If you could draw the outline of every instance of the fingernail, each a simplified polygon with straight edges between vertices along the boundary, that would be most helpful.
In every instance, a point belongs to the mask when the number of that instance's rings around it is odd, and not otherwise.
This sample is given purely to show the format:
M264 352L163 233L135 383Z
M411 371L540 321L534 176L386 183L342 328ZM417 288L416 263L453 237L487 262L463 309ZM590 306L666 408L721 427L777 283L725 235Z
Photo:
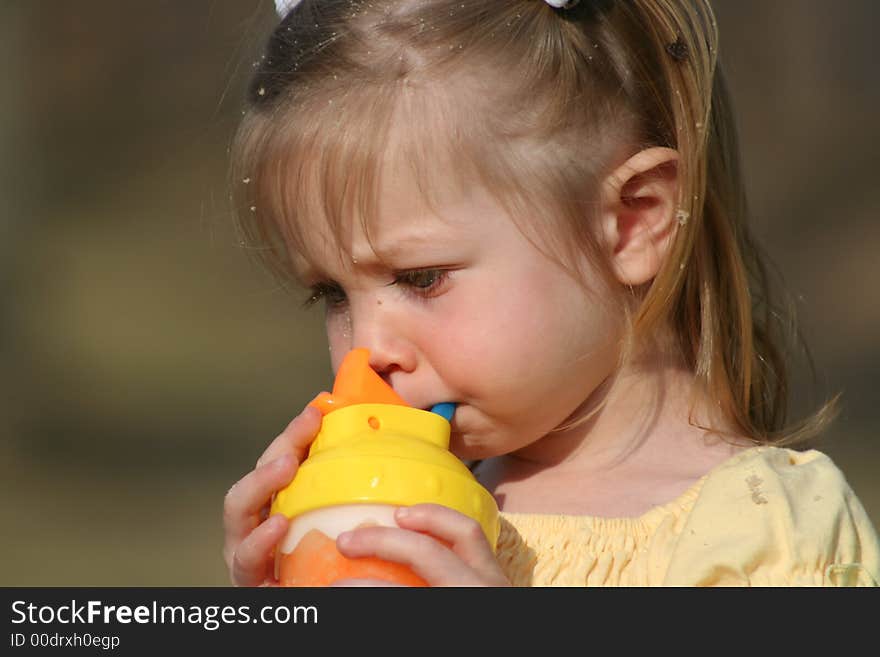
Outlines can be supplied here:
M398 507L395 512L395 516L398 518L403 519L410 515L410 510L406 507Z
M340 544L346 545L351 542L352 532L348 531L340 533L337 537L337 543L342 543Z
M299 417L301 417L307 414L321 414L321 410L309 404L300 412Z

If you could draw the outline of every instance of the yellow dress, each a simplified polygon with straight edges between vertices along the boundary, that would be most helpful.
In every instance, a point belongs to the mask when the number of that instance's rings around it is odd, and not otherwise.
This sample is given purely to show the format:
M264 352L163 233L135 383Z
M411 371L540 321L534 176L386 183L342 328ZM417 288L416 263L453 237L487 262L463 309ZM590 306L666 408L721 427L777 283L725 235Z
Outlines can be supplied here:
M502 567L515 586L877 586L880 581L880 546L876 529L838 467L825 455L815 450L802 452L774 447L757 447L743 451L709 472L676 500L654 508L638 518L608 518L503 512L497 555Z

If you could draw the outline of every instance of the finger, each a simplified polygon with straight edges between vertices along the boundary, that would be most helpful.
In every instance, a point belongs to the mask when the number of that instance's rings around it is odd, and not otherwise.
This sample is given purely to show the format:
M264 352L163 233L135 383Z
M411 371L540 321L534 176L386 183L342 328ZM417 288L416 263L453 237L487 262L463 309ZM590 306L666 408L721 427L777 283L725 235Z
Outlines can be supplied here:
M233 584L239 586L251 586L264 585L272 570L272 561L271 557L273 549L285 534L289 524L288 518L281 514L277 514L272 516L255 529L238 545L233 554L230 566L230 574Z
M473 568L482 573L496 572L500 570L493 551L481 526L478 522L450 508L435 504L420 504L407 507L399 507L395 513L395 520L401 528L427 533L449 544L450 549Z
M226 544L233 549L258 525L260 510L269 503L273 493L291 481L298 466L292 455L287 455L259 467L246 475L229 490L224 501L224 523Z
M319 410L308 405L298 416L293 419L281 433L272 442L257 461L257 467L274 460L285 454L291 453L298 462L302 462L306 457L308 448L320 429L323 416Z
M431 586L474 586L486 583L478 573L448 548L435 539L426 534L390 527L372 526L341 533L337 538L337 548L345 557L354 558L371 556L407 566L423 579Z

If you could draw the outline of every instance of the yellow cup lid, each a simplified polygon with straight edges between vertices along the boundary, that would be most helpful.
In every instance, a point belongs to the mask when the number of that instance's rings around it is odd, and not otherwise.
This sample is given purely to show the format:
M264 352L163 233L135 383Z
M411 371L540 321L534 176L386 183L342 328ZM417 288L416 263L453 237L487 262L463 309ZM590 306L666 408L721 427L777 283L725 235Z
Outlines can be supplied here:
M438 414L398 404L378 403L357 403L339 408L326 414L320 431L291 483L275 495L270 513L281 513L292 518L308 511L335 505L358 503L374 503L407 506L422 503L436 503L452 508L477 521L494 550L500 529L498 508L494 498L475 478L469 470L449 449L450 424Z

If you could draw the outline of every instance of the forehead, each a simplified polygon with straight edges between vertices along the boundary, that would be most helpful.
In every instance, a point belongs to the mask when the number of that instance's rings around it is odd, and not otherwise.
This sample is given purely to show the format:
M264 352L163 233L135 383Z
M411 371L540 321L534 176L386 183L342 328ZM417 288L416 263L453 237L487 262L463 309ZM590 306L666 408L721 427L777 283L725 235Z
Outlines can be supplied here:
M489 224L484 220L489 216L503 216L503 211L485 189L475 184L463 187L441 167L432 178L429 189L419 180L416 172L397 161L391 156L385 160L377 185L376 202L371 207L357 210L335 222L331 222L326 214L312 214L299 221L300 247L294 255L299 271L322 271L350 263L410 263L446 252L451 245L485 239Z
M414 103L403 102L384 109L388 112L386 123L376 113L368 121L362 113L336 131L323 130L297 142L286 154L287 160L278 176L283 199L275 214L289 248L298 262L319 264L336 254L341 261L366 256L364 244L380 255L404 238L428 244L435 234L463 223L461 209L484 195L478 193L480 185L470 163L473 159L455 138L456 128L439 112L424 112L418 121L414 119Z

